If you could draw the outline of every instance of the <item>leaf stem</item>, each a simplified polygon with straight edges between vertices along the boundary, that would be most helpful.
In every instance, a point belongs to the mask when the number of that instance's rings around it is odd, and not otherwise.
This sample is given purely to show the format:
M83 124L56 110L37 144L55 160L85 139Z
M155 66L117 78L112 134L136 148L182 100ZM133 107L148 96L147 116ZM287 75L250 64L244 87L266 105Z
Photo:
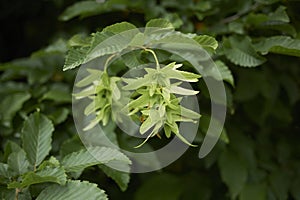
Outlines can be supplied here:
M155 60L156 64L156 68L159 69L160 69L160 65L156 55L154 51L150 49L143 49L146 51L150 52L153 56Z
M15 200L18 200L18 198L20 190L19 188L16 188L15 193Z
M109 57L108 57L105 63L104 68L105 73L107 71L108 63L111 61L114 56L116 56L116 54L113 54Z

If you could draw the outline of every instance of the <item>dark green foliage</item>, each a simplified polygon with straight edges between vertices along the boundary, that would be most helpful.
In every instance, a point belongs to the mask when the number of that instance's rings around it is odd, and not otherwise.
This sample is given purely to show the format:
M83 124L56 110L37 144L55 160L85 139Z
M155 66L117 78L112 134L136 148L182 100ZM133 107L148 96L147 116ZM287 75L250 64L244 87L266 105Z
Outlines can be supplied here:
M5 25L0 36L1 60L10 62L0 63L0 199L108 199L197 199L201 200L218 199L262 200L289 199L300 200L300 150L299 146L300 134L300 80L300 46L300 5L299 1L261 0L177 0L148 0L118 0L94 1L51 0L46 3L38 3L37 7L46 12L38 19L32 1L23 11L24 3L16 3L14 9L5 2L0 18ZM221 77L216 76L214 71L206 71L206 76L218 81L224 81L227 98L227 118L220 140L209 155L202 159L198 158L199 148L191 147L181 158L160 171L143 174L132 174L116 171L102 164L118 161L129 168L130 160L121 152L109 148L89 147L91 151L98 155L97 160L89 154L77 135L72 116L72 88L78 66L100 56L108 56L133 46L144 45L147 37L156 42L178 42L182 48L186 44L199 44L212 56L218 69L221 73ZM199 131L193 143L200 147L207 132L210 116L210 98L204 81L200 79L193 87L197 91L201 91L198 97L201 114ZM108 75L117 77L129 68L133 68L142 63L152 63L156 61L149 52L137 50L123 55L120 62L123 67L108 69ZM131 148L143 141L133 140L119 130L109 116L106 120L105 127L111 140L122 148ZM181 64L182 58L167 52L155 51L159 62L165 64L176 61ZM149 149L161 147L168 139L155 137L141 148ZM152 33L150 29L142 35L136 27L146 27L163 27L167 37L163 37L158 33ZM94 48L108 38L112 38L109 48ZM16 21L21 22L22 31L7 25L9 21L16 26ZM183 71L195 72L189 63L184 63ZM125 30L132 30L121 37L112 37ZM41 47L41 49L24 58L19 57ZM175 29L181 34L173 34ZM215 99L215 104L223 104ZM45 28L47 23L51 31ZM18 40L21 34L23 41Z

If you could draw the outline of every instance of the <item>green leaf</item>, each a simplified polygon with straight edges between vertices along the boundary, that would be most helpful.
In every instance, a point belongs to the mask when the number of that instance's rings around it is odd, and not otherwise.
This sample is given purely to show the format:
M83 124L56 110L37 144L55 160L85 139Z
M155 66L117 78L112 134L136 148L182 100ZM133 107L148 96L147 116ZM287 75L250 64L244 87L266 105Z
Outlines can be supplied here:
M146 27L150 27L165 28L172 29L170 30L174 29L173 25L168 20L160 18L161 19L153 19L148 21L146 25Z
M90 48L89 47L85 47L75 48L74 47L69 50L65 60L65 65L64 63L63 69L64 71L75 68L76 67L84 63L86 58L87 53Z
M23 189L20 193L19 191L17 199L16 197L16 191L15 189L11 189L3 188L0 185L0 199L3 200L16 200L14 199L21 200L32 200L31 194L30 193L28 189Z
M239 199L242 200L263 200L267 199L267 189L265 185L260 183L258 184L249 184L245 185L243 189L240 194Z
M287 14L285 10L286 10L286 7L282 6L279 6L276 10L275 12L269 14L269 16L270 20L274 21L278 21L288 23L290 22L289 16Z
M54 129L52 122L45 116L44 115L39 113L40 112L36 112L32 114L31 114L25 122L23 127L22 130L22 137L23 147L26 153L30 163L35 167L39 165L45 158L47 156L51 149L52 133Z
M232 199L235 199L237 196L242 190L246 182L247 178L247 170L245 165L238 159L236 155L231 152L227 150L227 151L223 152L220 157L219 160L219 166L222 179L224 183L228 186Z
M24 150L20 150L19 152L15 152L11 153L9 157L8 158L8 168L12 173L12 175L20 175L25 173L29 171L29 163L26 157L26 152L25 154Z
M9 166L9 165L4 163L0 163L0 178L2 176L6 178L9 178L10 176L10 174L8 170Z
M22 150L22 148L16 143L12 141L8 141L5 146L4 157L3 161L6 162L10 154L14 152L18 152Z
M61 168L47 168L39 171L26 173L23 177L22 175L22 181L21 183L17 182L13 182L8 185L8 188L25 188L31 185L36 184L48 182L59 183L57 184L63 185L66 183L67 179L66 180L67 177L65 173L65 170Z
M57 125L63 122L67 119L69 112L70 112L69 109L62 107L64 108L58 108L53 112L46 116L48 117L48 118L52 120L55 125Z
M5 187L5 188L0 187L0 199L2 200L6 200L15 199L15 190L10 190Z
M225 143L229 143L229 139L227 135L226 130L217 119L211 116L205 115L201 116L201 117L199 126L202 133L205 134L209 135L211 137L218 137L219 132L217 131L220 130L222 127L223 129L220 136L220 140L224 142ZM207 134L207 131L211 122L212 120L216 126L210 128L211 131L210 134Z
M102 7L102 5L101 4L96 2L97 1L80 1L82 2L78 2L69 7L60 15L59 19L63 21L67 21L79 15L86 14L94 11L97 9Z
M118 53L127 48L130 44L135 35L139 33L138 29L132 29L127 31L113 35L110 37L104 40L98 42L93 42L91 49L89 51L86 56L85 62L87 62L98 57L105 55Z
M88 147L87 149L83 149L77 152L74 152L64 157L61 163L62 163L67 172L75 172L83 169L87 167L100 164L104 164L108 163L112 161L120 161L127 164L131 164L131 161L124 154L117 150L109 148L103 147Z
M245 67L254 67L258 66L262 64L266 61L266 59L257 54L249 38L247 37L242 37L232 36L223 40L223 44L225 56L232 62L237 65L239 65Z
M123 55L122 54L122 59L126 66L130 68L132 68L140 66L142 63L141 59L140 61L141 53L140 51L131 51L127 53Z
M218 60L214 62L215 66L211 66L204 69L205 71L206 72L202 75L205 76L210 76L219 81L223 80L227 82L233 86L234 86L234 79L232 74L230 70L226 64L219 60Z
M122 33L122 32L134 29L136 29L136 28L133 24L126 22L120 22L122 23L117 23L106 27L101 31L104 32L110 32L115 34Z
M205 49L207 49L211 51L216 50L218 46L218 42L213 37L206 35L198 35L200 36L195 36L193 39L198 43Z
M21 92L19 93L11 94L4 97L1 102L0 105L0 118L1 122L4 126L9 127L11 126L11 122L16 113L21 109L23 105L31 96L29 93L25 92Z
M127 189L129 181L130 181L130 174L128 173L119 171L111 168L105 165L98 165L98 166L106 175L114 180L118 185L122 191L125 191Z
M96 184L93 184L85 181L79 182L81 181L68 181L66 185L65 186L55 185L50 186L43 190L39 195L36 200L72 200L76 199L87 200L108 200L108 199L104 191L98 188Z
M84 148L83 144L82 143L78 137L76 136L73 137L64 141L61 146L60 151L60 156L64 157L65 156L68 154L72 153L73 152L78 151L83 148Z
M298 39L292 39L291 37L287 36L273 36L275 37L271 37L263 39L262 41L256 44L255 45L255 49L263 54L273 53L287 55L300 57L300 40Z
M52 100L56 102L63 103L70 103L72 101L71 94L69 91L65 91L60 89L52 89L50 90L43 95L42 99L45 100Z
M91 42L91 37L88 37L84 34L78 34L74 35L70 40L69 38L68 45L71 47L89 47Z
M291 184L291 178L288 173L281 170L282 169L277 169L270 174L269 179L271 187L273 191L277 198L278 199L288 199L289 188Z

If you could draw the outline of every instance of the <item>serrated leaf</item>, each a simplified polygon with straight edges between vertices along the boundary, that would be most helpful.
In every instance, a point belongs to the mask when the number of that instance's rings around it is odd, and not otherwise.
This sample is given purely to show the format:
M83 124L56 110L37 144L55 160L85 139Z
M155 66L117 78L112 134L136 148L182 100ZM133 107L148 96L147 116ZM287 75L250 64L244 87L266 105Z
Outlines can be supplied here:
M255 45L255 49L263 54L272 53L287 55L300 57L300 40L298 39L292 39L291 37L285 36L273 36L275 37L271 37L263 39L262 41L256 44Z
M146 25L146 29L148 27L165 28L168 29L173 30L174 28L172 24L172 23L165 19L161 19L163 18L159 19L153 19L148 21Z
M26 157L26 154L24 150L20 150L19 152L15 152L11 153L9 157L8 158L8 162L7 160L8 166L8 170L12 172L10 173L13 175L20 175L29 171L29 163Z
M96 184L94 184L84 181L83 182L77 181L68 181L66 185L65 186L55 185L50 186L43 190L39 195L36 200L71 200L77 199L92 200L108 200L108 199L104 191L98 188Z
M106 27L101 31L104 32L110 32L115 34L122 33L122 32L134 29L136 29L136 28L133 24L126 22L120 22L122 23L117 23Z
M146 25L144 33L147 38L147 42L150 42L154 40L158 40L173 32L174 32L174 28L172 24L168 21L165 19L153 19L149 21L148 21Z
M43 161L39 167L38 166L38 170L42 170L48 168L55 168L60 166L60 162L54 157L52 156L47 160Z
M125 191L127 189L129 181L130 181L130 174L128 173L119 171L111 168L105 165L98 165L98 166L106 175L114 180L118 185L122 191Z
M58 184L63 185L66 183L67 179L67 177L64 169L60 168L56 167L58 168L46 168L42 170L39 171L26 173L23 177L22 175L22 181L21 183L17 182L13 182L8 185L8 188L24 188L34 184L49 182L57 183Z
M247 178L247 169L245 165L236 157L236 155L231 152L227 150L227 151L223 152L220 157L219 160L219 166L222 179L224 183L228 186L232 199L235 199L237 196L242 190L246 182Z
M87 62L98 57L105 55L118 53L127 48L130 44L135 35L139 33L138 29L130 29L132 30L125 31L111 36L104 40L96 41L93 42L91 48L88 53L87 53L85 62Z
M38 112L34 112L36 113L31 114L25 122L23 127L22 130L22 137L23 147L27 155L29 162L35 167L39 165L45 158L47 156L51 149L52 133L54 129L52 122L45 116Z
M106 7L103 3L99 3L96 1L80 1L68 7L59 17L59 19L63 21L67 21L75 17L80 16L86 16L95 14L105 10L106 8Z
M32 96L29 93L25 92L21 92L19 93L11 94L4 97L0 104L0 120L3 125L7 127L10 127L11 125L11 121L15 115L17 111L18 111L22 108L23 104Z
M76 67L84 63L85 63L86 55L90 48L88 47L81 47L79 48L72 48L69 50L65 60L65 65L64 63L63 69L64 71L75 68Z
M227 82L233 86L235 85L234 83L234 79L232 74L230 70L226 64L219 60L218 60L214 62L215 66L212 66L205 68L205 72L203 76L210 76L219 81L221 81L223 80Z
M140 52L138 51L131 51L127 53L123 55L122 54L122 59L126 66L130 68L132 68L140 66L142 63L142 61L140 59Z
M167 44L172 43L178 44L182 46L183 48L183 45L192 45L202 47L196 41L186 35L183 34L178 32L173 32L175 33L169 34L161 38L155 39L157 40L152 41L152 44L156 44L167 43Z
M266 59L257 54L249 38L247 37L242 37L232 36L228 38L223 40L224 53L229 60L235 64L238 65L245 67L254 67L258 66L262 64L266 61Z
M69 38L68 45L71 47L86 47L90 46L91 40L91 38L86 36L87 35L81 34L78 34L74 35L70 40Z
M198 35L200 36L195 36L193 39L198 43L205 49L214 50L216 50L218 46L218 42L213 37L206 35Z
M83 149L77 152L74 152L64 157L61 163L62 163L67 172L75 172L79 170L83 169L87 167L100 164L104 164L113 161L120 161L125 163L130 164L131 162L124 154L117 150L105 147L88 147L87 149Z

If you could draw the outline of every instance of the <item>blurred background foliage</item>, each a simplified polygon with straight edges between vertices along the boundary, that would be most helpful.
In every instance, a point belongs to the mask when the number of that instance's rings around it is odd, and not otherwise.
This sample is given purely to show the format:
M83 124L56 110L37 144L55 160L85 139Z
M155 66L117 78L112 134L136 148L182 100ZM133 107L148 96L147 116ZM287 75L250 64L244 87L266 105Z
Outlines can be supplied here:
M202 160L198 158L198 148L191 148L178 160L169 166L159 171L145 174L131 174L131 179L126 191L122 192L115 183L96 168L89 168L78 178L99 184L107 193L110 199L152 199L159 200L194 199L205 200L212 199L271 200L300 199L300 90L300 34L300 2L295 0L179 0L102 0L92 1L54 0L26 1L13 0L0 2L0 19L1 23L0 42L0 113L0 139L1 145L0 160L5 160L4 149L8 139L20 143L20 128L27 115L38 108L55 123L51 155L62 155L77 150L80 143L77 137L71 114L71 92L76 71L61 72L67 50L66 41L75 34L81 33L87 35L117 22L128 21L142 28L147 21L153 18L165 18L171 21L178 30L187 33L207 34L215 37L219 42L219 48L213 58L222 62L229 67L234 78L234 85L226 83L226 88L228 103L228 111L225 127L228 138L221 140L210 154ZM209 114L209 110L204 109L209 103L209 97L206 96L204 82L198 85L203 94L200 98L200 108ZM201 143L205 130L205 124L201 121L197 141ZM119 137L119 144L129 143L128 138Z

